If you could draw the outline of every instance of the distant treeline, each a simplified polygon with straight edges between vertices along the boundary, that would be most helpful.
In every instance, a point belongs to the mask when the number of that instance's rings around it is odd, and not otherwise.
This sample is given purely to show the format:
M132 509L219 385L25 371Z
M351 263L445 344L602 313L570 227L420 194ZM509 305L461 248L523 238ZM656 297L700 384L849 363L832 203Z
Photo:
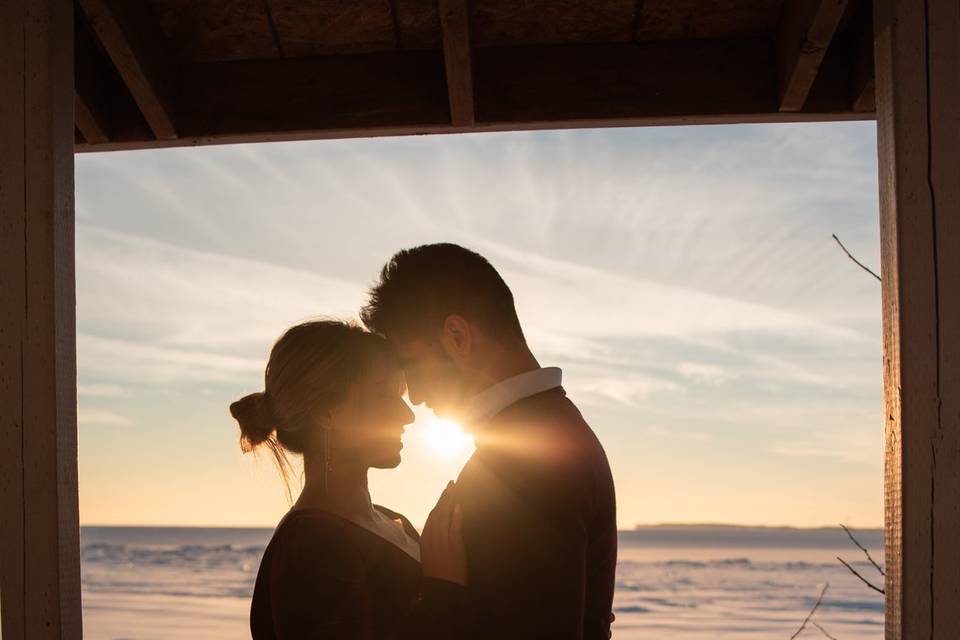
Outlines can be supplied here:
M842 527L806 528L778 527L750 527L730 525L654 525L636 527L633 531L620 531L620 543L627 545L675 546L687 546L708 547L713 546L736 547L804 548L832 548L842 549L853 545ZM883 548L883 529L855 529L851 531L863 545L869 548Z

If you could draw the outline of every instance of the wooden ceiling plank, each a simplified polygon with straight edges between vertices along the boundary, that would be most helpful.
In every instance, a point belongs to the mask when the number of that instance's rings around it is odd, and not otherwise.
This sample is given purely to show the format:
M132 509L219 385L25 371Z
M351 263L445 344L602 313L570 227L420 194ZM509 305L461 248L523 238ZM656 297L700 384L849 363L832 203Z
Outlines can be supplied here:
M439 0L439 7L447 85L451 121L454 126L469 126L475 123L476 105L474 95L473 71L469 16L468 0Z
M788 0L784 5L777 37L777 57L779 76L779 110L784 111L801 111L817 76L821 63L847 8L848 0Z
M169 66L171 58L165 50L165 43L161 32L146 10L147 4L122 0L78 0L90 24L123 80L157 139L163 140L175 139L178 135L174 117L170 83L173 75Z

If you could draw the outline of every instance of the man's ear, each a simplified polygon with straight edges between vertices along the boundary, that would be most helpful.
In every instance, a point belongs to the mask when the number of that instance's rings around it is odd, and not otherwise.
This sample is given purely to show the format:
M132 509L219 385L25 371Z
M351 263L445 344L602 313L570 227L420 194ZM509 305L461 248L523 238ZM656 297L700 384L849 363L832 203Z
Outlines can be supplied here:
M460 364L469 357L471 353L473 337L472 328L469 322L461 316L456 314L451 314L445 318L440 339L442 347L449 357Z

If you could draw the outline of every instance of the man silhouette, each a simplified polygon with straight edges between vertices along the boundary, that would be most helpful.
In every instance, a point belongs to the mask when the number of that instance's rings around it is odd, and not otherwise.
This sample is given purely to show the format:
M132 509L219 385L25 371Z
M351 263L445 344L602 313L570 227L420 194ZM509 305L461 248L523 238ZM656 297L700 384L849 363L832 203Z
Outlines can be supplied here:
M455 497L462 506L471 620L465 621L471 638L498 639L605 640L610 637L617 545L616 512L613 482L606 456L596 437L562 387L559 368L542 368L526 344L510 289L490 263L479 254L454 244L431 244L400 251L385 266L360 316L369 329L386 336L403 362L411 403L428 405L437 415L457 420L475 437L476 450L456 481Z

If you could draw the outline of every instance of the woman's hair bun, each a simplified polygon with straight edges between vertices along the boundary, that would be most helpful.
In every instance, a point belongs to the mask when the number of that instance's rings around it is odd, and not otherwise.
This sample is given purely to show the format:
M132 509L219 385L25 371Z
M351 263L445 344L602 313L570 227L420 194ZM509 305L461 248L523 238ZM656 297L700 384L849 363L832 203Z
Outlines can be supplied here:
M244 450L249 450L268 440L276 429L276 420L273 414L269 399L264 392L257 392L245 396L232 403L229 408L232 417L237 420L241 431L241 440Z

